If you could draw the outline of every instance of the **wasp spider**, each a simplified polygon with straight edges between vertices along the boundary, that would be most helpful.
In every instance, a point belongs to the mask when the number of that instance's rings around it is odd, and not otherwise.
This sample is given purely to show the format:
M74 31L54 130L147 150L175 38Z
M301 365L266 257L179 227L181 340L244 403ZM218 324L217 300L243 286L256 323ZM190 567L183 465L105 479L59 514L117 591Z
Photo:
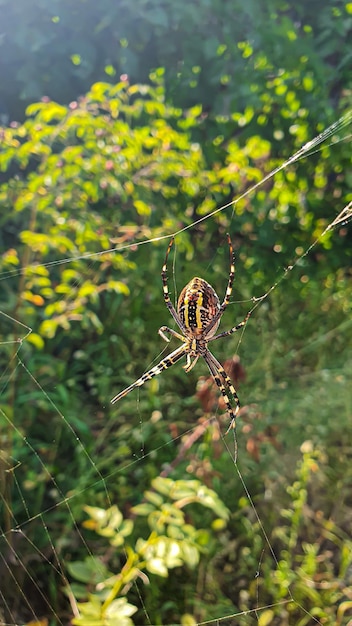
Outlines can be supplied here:
M165 341L169 343L170 339L167 334L182 341L182 345L163 359L154 367L142 375L139 379L115 396L110 402L114 404L134 389L141 386L146 382L173 365L183 357L186 357L185 371L189 372L195 365L199 357L203 357L224 399L231 420L228 430L235 427L235 420L240 408L240 402L236 391L224 369L208 348L208 343L232 334L237 331L245 325L250 316L251 312L247 314L244 320L229 330L216 334L222 316L229 303L235 274L234 254L230 236L227 234L230 253L230 270L227 288L224 299L221 305L218 296L212 286L202 278L194 277L184 288L178 298L177 312L170 299L167 278L167 262L175 238L170 240L161 274L162 278L164 300L169 311L182 333L163 325L158 332ZM232 406L229 395L235 400L235 410Z

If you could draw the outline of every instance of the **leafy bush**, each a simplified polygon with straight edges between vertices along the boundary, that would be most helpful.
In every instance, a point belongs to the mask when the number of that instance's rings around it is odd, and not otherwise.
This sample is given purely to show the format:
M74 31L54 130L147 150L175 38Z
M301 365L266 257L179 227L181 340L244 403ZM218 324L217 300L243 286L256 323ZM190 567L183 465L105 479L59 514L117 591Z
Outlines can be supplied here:
M277 0L259 4L254 0L245 4L235 1L229 4L214 0L193 5L185 0L156 2L140 0L136 6L125 0L115 3L109 1L77 0L74 4L63 0L56 0L48 4L39 0L32 0L29 11L27 0L2 0L2 36L0 44L6 53L0 55L0 81L6 88L2 94L2 109L14 119L23 112L23 105L46 95L62 103L67 103L88 90L91 83L127 73L134 82L146 81L152 68L165 66L168 99L183 108L201 102L212 115L226 115L246 109L255 113L265 106L262 117L275 119L287 98L295 99L295 92L302 95L302 106L310 111L315 123L336 106L344 87L349 81L350 52L349 35L352 20L350 3L344 0L335 0L322 6L318 0L298 1L293 5ZM275 88L275 99L265 97L272 82ZM282 79L287 80L287 88L283 88Z
M93 507L85 507L90 518L83 524L108 540L111 546L122 552L123 567L119 573L114 576L96 557L90 556L83 562L74 562L69 565L68 569L72 576L84 584L70 586L70 592L81 598L87 598L87 586L92 587L92 579L96 578L96 584L90 593L88 601L77 604L81 615L74 619L72 623L84 626L94 619L96 626L114 624L118 621L127 626L133 622L128 617L137 611L137 607L127 603L126 596L139 578L144 584L149 584L149 576L168 577L171 569L185 567L193 569L199 566L199 561L215 550L215 540L207 528L197 530L191 521L192 517L191 511L186 518L183 510L195 504L210 509L213 515L219 516L212 523L213 530L223 528L228 517L228 512L215 493L197 481L163 479L159 477L152 482L152 489L144 493L144 502L132 508L131 513L135 516L147 519L149 529L147 538L142 538L145 533L145 523L136 536L135 523L131 518L124 520L116 505L106 511ZM144 610L154 622L168 620L179 620L180 605L175 603L175 589L168 602L162 602L158 608L153 608L152 597L148 598L149 594L145 593ZM191 597L187 600L185 609L192 610L193 604Z
M195 273L208 279L221 294L227 283L228 262L225 232L230 230L238 255L235 299L245 302L227 311L223 326L244 317L254 295L260 295L272 286L292 256L301 256L335 215L336 196L341 201L349 195L348 150L344 142L325 148L307 161L278 174L251 198L245 198L227 211L219 211L208 220L202 219L258 182L277 165L272 139L260 137L248 118L241 135L224 140L219 130L211 141L197 142L204 124L200 105L186 111L166 104L162 69L154 73L152 86L131 85L125 80L113 86L98 82L85 97L67 107L49 101L30 105L25 123L2 128L0 201L3 207L1 241L3 348L1 355L3 378L3 461L9 472L10 493L15 458L22 461L15 471L13 503L7 500L5 528L27 523L29 541L21 556L24 563L37 545L40 557L24 575L28 582L46 570L45 549L49 533L51 550L57 537L64 563L83 561L78 524L87 501L101 509L116 498L126 520L131 498L137 503L161 468L170 467L182 481L188 471L205 478L229 509L237 508L241 489L233 471L226 486L219 477L228 476L228 455L218 448L219 431L202 425L213 413L201 408L194 397L197 375L195 371L187 378L179 367L143 387L136 412L136 397L129 397L117 409L106 410L109 398L143 371L160 351L156 329L168 320L162 296L160 273L169 234L190 225L194 227L177 235L178 265L173 267L178 289ZM340 363L340 383L333 374L327 377L332 390L349 379L344 351L349 341L338 336L345 327L351 296L349 231L342 224L337 232L330 231L317 252L303 258L303 264L296 267L296 277L276 291L255 312L240 348L248 375L240 390L247 406L238 430L243 448L248 450L245 465L251 495L261 495L280 446L300 446L306 426L315 444L335 439L341 426L349 423L348 393L338 399L338 419L332 424L328 421L335 403L329 393L322 420L320 380L314 371ZM307 116L302 115L290 147L296 148L311 135ZM180 435L197 424L201 433L186 458ZM222 589L220 604L214 604L214 617L234 607ZM50 606L63 606L56 580L50 586ZM289 98L281 117L296 119L296 110ZM313 379L297 402L297 380ZM236 350L226 342L219 346L219 358ZM249 527L238 526L245 541L252 538ZM130 462L141 450L149 462ZM295 572L299 561L293 558L288 562ZM321 203L331 206L321 218ZM131 608L124 603L125 617L129 619ZM225 553L232 538L224 537ZM258 566L258 554L254 551L253 567ZM164 602L162 584L157 591Z

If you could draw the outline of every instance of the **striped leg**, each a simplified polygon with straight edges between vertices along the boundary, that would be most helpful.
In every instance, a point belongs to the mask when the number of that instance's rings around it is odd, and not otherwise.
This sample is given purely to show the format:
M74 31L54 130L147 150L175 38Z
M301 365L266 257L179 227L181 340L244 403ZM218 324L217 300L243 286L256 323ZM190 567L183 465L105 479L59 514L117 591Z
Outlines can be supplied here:
M231 380L221 365L210 351L206 351L204 358L213 377L224 399L231 421L226 433L227 434L230 429L235 429L236 425L236 418L240 409L240 402L236 391ZM222 378L225 383L236 404L235 410L233 409L224 384L223 385Z
M170 340L166 335L165 333L168 333L173 336L181 340L181 341L185 341L185 337L181 335L181 334L166 326L163 326L159 328L158 332L161 337L167 342L170 342Z
M174 319L181 331L186 334L186 328L182 322L170 299L168 287L167 276L167 267L168 257L174 242L174 238L172 238L169 244L166 254L164 263L161 274L163 287L163 294L165 303L170 313Z
M220 338L225 337L234 333L240 329L244 326L245 326L248 320L251 315L252 311L249 311L243 321L231 329L227 331L225 331L208 339L208 342L213 341Z
M137 380L132 384L124 390L118 394L111 400L111 404L114 404L129 393L134 389L143 385L147 381L160 374L162 371L167 369L173 365L187 353L188 349L188 344L184 344L179 347L162 360L154 367L145 373Z
M208 335L210 330L216 325L223 314L227 306L228 306L232 291L235 273L235 261L233 248L230 236L231 235L227 234L230 256L230 270L227 288L226 290L224 299L217 313L209 324L204 330L204 334Z

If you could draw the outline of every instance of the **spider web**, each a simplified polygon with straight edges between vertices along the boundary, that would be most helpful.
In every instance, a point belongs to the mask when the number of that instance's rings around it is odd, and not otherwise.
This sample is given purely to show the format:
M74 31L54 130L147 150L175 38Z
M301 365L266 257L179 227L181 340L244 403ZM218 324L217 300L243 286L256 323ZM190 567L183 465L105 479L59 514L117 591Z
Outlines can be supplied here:
M124 467L108 474L101 469L102 464L97 451L92 455L85 445L84 436L79 435L61 407L60 398L53 400L53 389L46 384L47 376L44 370L41 377L34 377L26 349L26 341L33 330L22 321L0 311L3 337L13 333L14 341L1 341L0 346L7 359L8 365L1 375L0 410L2 421L17 442L18 458L8 459L4 451L2 455L2 493L3 525L0 535L1 547L0 551L2 575L7 584L0 586L0 605L7 616L6 621L0 614L0 623L10 625L18 624L17 614L26 615L26 623L48 624L47 615L51 623L60 624L69 623L72 616L77 615L77 609L67 572L67 562L74 551L84 550L88 556L93 557L93 550L81 526L81 510L92 489L100 486L100 507L110 507L115 503L116 495L113 486L117 473L124 471L128 480L129 472L138 464L143 471L143 462L151 455L155 455L188 434L179 454L182 458L213 420L208 420L202 425L192 425L186 433L172 435L170 440L145 452L143 435L146 424L141 416L139 404L140 391L136 400L136 421L140 420L141 448L138 454L131 453L131 457ZM261 624L275 623L272 611L280 605L294 606L300 610L302 624L321 624L318 617L301 606L300 598L292 589L288 572L284 571L271 536L273 529L264 527L261 514L251 495L251 475L247 467L243 470L245 452L239 440L238 460L235 457L231 437L220 434L220 441L229 459L228 470L234 474L241 486L244 498L251 510L254 528L253 541L260 537L263 546L253 582L257 589L256 608L234 613L224 611L222 615L201 621L197 624ZM82 483L77 476L78 488L72 493L67 492L65 477L57 474L43 443L37 435L27 433L15 423L6 394L16 393L14 382L23 379L29 385L28 404L35 397L50 420L50 412L56 414L61 423L61 431L52 433L53 438L64 436L70 443L73 453L85 459L91 470L88 480ZM329 145L333 148L341 141L349 141L351 135L344 131L351 124L352 114L348 113L304 146L290 158L239 197L173 233L166 233L159 237L112 248L113 252L122 253L132 247L150 245L154 242L176 236L227 210L234 225L236 218L236 204L245 197L252 194L276 174L304 158L309 158L331 139ZM278 278L263 295L254 295L248 304L253 313L270 299L272 295L322 240L327 233L343 225L348 225L352 218L352 201L339 209L336 216L318 236L314 242L283 268L278 268ZM265 552L269 552L277 571L281 573L287 594L275 603L268 605L261 603L261 588L259 582L262 566L262 558ZM27 556L29 546L33 557L42 562L42 575L65 588L68 600L67 619L63 620L59 615L53 599L43 588L43 579L34 577ZM134 590L145 618L144 624L151 626L152 622L143 601L142 582L134 583ZM47 268L85 258L90 264L98 254L94 253L62 259L45 264ZM50 528L52 514L61 513L63 528L60 542ZM11 505L11 491L16 491L21 506L14 509ZM244 336L248 328L240 332L237 350L242 348ZM172 475L173 463L161 472L161 476ZM16 272L0 274L1 281L9 280ZM111 388L107 403L117 390L111 377ZM32 469L25 475L20 471L22 465ZM5 595L4 588L13 590L11 595ZM172 272L175 281L177 273L174 264ZM102 421L107 408L102 407ZM302 583L309 585L311 581L303 579ZM37 497L28 497L34 492L38 492ZM75 546L70 545L73 534ZM245 400L240 392L242 404ZM180 460L175 458L174 465Z

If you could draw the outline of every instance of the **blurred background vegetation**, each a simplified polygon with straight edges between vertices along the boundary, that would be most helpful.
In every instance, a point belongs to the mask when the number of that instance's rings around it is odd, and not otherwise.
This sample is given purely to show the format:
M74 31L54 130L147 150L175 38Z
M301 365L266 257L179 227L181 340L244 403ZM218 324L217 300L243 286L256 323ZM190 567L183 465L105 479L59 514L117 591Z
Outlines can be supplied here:
M351 485L352 480L351 231L348 221L329 231L307 255L303 255L352 197L350 134L352 79L351 60L352 3L341 0L290 3L279 0L173 2L166 0L75 1L1 0L0 72L1 338L1 444L2 576L0 621L13 624L30 622L76 624L194 624L273 604L267 609L228 619L227 624L352 624ZM108 400L157 362L165 347L156 330L170 321L163 301L160 272L170 234L188 226L176 239L176 258L170 259L169 284L174 297L194 274L206 278L222 297L228 277L227 231L231 234L237 259L235 290L221 327L225 330L243 319L253 302L279 281L277 288L257 307L243 334L216 343L215 351L238 387L243 408L238 420L239 474L221 437L229 420L201 362L188 375L177 365L112 407ZM214 210L238 198L342 115L346 118L322 146L279 173L232 206L203 220ZM298 264L283 278L285 268L300 257Z

